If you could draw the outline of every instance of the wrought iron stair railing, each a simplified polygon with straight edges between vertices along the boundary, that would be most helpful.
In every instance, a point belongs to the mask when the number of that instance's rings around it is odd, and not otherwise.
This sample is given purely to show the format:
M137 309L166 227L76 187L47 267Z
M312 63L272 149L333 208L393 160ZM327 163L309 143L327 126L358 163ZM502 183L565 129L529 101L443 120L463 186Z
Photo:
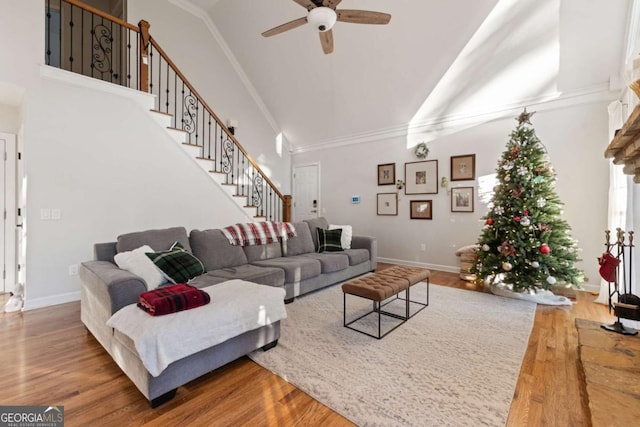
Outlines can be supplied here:
M291 221L291 197L283 195L261 169L156 41L149 35L149 23L141 20L137 27L76 0L46 0L46 45L45 61L48 65L156 95L156 111L172 115L175 128L185 132L186 144L198 147L200 151L198 160L211 162L210 174L221 174L223 185L235 186L235 195L246 199L245 207L256 208L256 217L274 221Z

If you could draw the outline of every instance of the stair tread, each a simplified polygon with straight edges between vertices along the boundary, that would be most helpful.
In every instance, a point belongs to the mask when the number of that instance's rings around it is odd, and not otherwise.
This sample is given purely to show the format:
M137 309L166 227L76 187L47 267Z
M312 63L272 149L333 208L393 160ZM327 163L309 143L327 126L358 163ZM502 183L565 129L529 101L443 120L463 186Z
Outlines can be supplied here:
M149 111L156 113L157 113L171 117L173 117L173 114L169 113L154 109L152 109Z
M201 160L208 160L216 162L214 158L208 158L199 156L197 157L196 158L196 159Z
M202 148L202 146L200 145L184 142L183 141L182 145L192 146L195 147Z
M174 127L168 126L167 129L173 130L185 133L189 133L188 132L182 129Z
M222 174L226 175L226 173L224 172L212 170L209 170L209 173L218 174Z

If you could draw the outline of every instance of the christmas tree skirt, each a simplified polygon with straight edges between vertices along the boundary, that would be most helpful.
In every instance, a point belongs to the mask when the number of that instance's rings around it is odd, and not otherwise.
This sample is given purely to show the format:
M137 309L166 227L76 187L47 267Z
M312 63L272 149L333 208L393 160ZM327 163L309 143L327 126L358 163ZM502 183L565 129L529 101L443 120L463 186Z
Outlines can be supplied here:
M573 305L572 301L566 297L553 294L551 291L541 289L519 292L514 292L509 284L497 283L490 285L490 289L493 294L504 297L524 300L534 302L538 304L549 305Z

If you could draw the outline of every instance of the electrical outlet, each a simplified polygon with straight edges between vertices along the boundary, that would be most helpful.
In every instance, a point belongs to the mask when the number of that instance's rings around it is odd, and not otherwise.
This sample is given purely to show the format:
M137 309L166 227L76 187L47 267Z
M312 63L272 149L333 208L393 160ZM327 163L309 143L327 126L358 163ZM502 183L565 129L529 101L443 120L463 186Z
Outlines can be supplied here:
M60 220L61 218L61 210L58 208L56 208L51 210L51 219L54 220Z
M420 244L420 250L424 252L425 250L426 252L426 245L427 244L424 243Z
M70 266L69 264L68 272L70 276L74 276L78 275L78 264L71 264Z
M51 218L51 209L47 208L43 208L41 209L40 218L42 220L50 220Z

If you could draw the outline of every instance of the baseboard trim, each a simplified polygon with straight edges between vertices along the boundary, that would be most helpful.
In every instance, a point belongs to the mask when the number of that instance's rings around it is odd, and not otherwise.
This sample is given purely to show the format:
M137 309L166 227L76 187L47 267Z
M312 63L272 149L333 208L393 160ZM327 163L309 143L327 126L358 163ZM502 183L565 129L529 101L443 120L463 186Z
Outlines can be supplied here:
M72 302L80 300L80 290L72 292L61 294L45 297L30 299L27 297L24 302L23 311L27 311L35 309L42 308L65 303Z

